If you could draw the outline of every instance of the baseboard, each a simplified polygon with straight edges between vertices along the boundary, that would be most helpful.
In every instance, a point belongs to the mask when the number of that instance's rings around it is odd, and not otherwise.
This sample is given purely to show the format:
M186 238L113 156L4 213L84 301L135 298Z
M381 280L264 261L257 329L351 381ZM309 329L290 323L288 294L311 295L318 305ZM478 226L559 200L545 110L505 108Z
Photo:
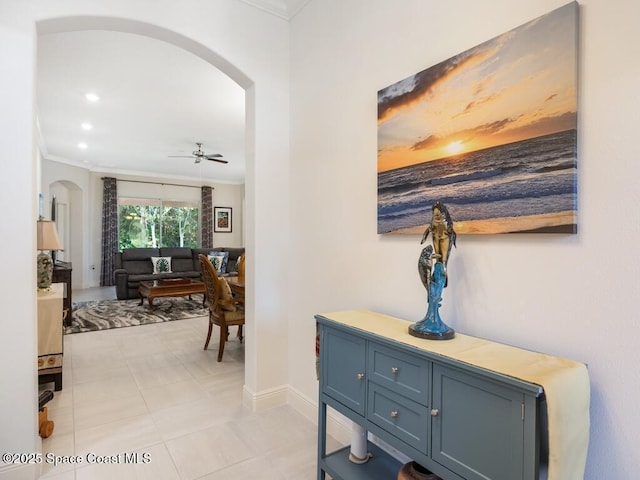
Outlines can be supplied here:
M352 426L352 422L348 419L334 410L328 408L327 419L327 433L340 443L346 445L351 443ZM314 424L318 425L318 403L313 401L294 388L289 387L289 404L297 411Z
M249 390L246 385L243 388L243 404L253 412L259 412L283 405L287 404L287 397L288 385L281 386L255 393Z
M36 480L39 476L39 465L35 464L24 464L18 465L11 464L9 465L0 465L0 480Z
M289 403L295 410L317 426L318 422L318 404L291 386L283 386L271 389L255 394L248 390L245 385L243 389L243 402L251 411L258 412ZM352 421L329 407L327 415L327 433L341 444L346 445L351 443L352 429ZM401 461L409 461L407 457L369 432L369 439Z
M295 410L306 418L316 426L318 423L318 404L294 388L289 385L288 392L288 402Z

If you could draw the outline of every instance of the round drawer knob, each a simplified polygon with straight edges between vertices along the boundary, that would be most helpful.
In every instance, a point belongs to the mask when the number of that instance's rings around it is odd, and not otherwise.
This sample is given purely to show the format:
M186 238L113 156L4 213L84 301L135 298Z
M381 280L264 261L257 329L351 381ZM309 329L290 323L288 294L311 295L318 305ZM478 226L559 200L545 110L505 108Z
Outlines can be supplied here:
M364 374L362 373L357 373L356 376L358 380L362 380L364 378Z
M398 367L392 367L391 370L392 374L396 375L399 371Z
M398 411L395 410L390 413L391 418L397 418L399 414L398 415Z
M431 409L430 415L434 417L439 415L439 410L437 409Z

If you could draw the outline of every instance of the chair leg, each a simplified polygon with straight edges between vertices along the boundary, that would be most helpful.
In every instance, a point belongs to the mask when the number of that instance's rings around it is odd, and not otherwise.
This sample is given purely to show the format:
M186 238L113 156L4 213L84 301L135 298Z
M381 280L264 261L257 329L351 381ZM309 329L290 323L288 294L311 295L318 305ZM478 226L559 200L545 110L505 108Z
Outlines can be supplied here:
M213 325L210 320L209 325L208 332L206 340L204 347L204 351L205 350L207 349L211 338Z
M238 328L238 333L237 335L239 339L240 343L242 343L243 339L243 325L239 325Z
M228 327L225 326L227 325L221 325L220 334L220 338L219 351L217 359L218 362L222 362L221 361L223 355L225 344L227 340L228 334Z

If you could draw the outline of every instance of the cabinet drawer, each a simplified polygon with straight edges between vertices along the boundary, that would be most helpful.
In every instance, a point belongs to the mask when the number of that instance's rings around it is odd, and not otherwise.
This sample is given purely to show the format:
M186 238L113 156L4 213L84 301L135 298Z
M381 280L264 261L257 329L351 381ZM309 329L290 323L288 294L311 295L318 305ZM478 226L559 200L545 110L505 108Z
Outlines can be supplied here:
M391 434L422 452L427 453L429 428L429 413L428 408L374 383L369 382L368 399L368 419Z
M429 368L430 362L422 358L415 356L374 343L369 343L369 351L368 378L373 381L421 404L428 406L429 392Z

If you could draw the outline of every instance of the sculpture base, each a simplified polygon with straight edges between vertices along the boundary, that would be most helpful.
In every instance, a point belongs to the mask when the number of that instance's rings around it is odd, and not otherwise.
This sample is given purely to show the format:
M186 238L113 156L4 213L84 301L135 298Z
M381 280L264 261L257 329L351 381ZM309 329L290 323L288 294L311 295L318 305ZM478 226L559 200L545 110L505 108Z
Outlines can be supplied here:
M421 329L417 327L418 323L416 323L409 326L408 331L409 334L415 337L433 340L448 340L454 338L455 332L452 328L448 327L446 331L442 332L430 332L427 330Z

